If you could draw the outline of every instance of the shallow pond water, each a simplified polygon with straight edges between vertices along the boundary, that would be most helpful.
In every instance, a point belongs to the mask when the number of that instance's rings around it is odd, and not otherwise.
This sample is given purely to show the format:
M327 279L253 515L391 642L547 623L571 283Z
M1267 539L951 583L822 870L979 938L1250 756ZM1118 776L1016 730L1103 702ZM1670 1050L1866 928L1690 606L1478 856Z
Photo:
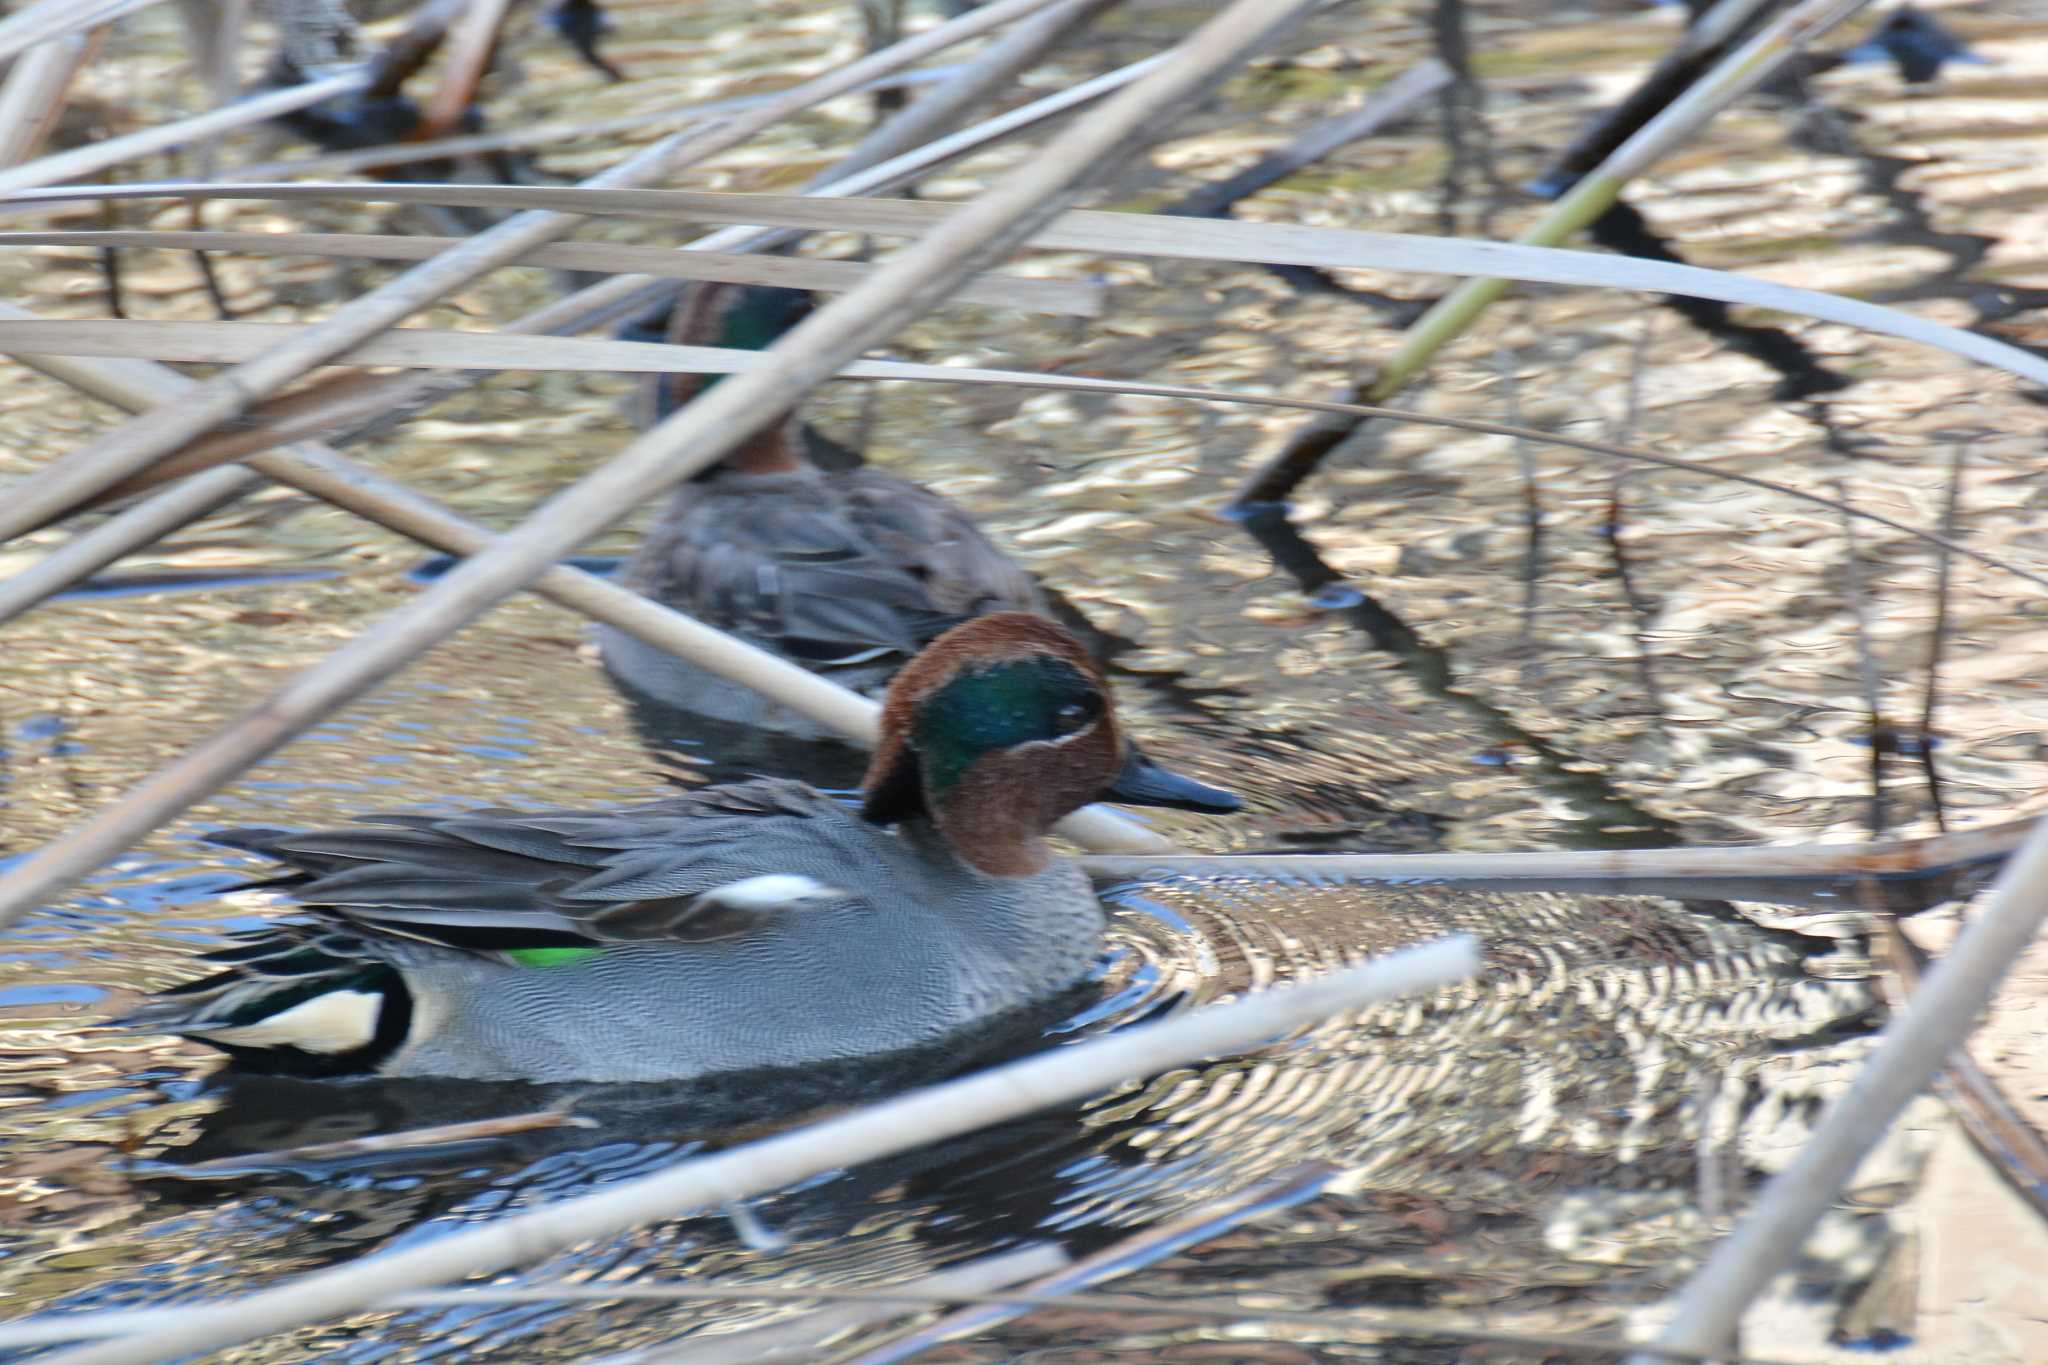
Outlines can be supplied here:
M1817 840L1934 832L1934 803L1917 757L1873 759L1842 525L1822 509L1690 473L1613 469L1586 454L1416 426L1370 429L1342 446L1286 512L1236 523L1215 510L1301 420L1290 413L1123 398L846 383L807 409L818 425L955 498L1108 637L1121 700L1152 754L1247 797L1242 817L1155 816L1197 850L1464 850ZM1883 1019L1861 916L1728 903L1188 880L1106 887L1117 916L1099 982L1013 1048L1066 1041L1461 927L1489 943L1483 980L913 1156L821 1178L752 1206L773 1245L723 1213L672 1222L533 1266L527 1279L879 1283L1041 1238L1086 1252L1313 1161L1337 1175L1184 1251L1138 1255L1114 1287L1171 1301L1230 1287L1292 1306L1430 1307L1451 1320L1554 1332L1608 1326L1680 1281L1744 1189L1785 1163ZM850 787L859 757L677 726L611 690L578 619L527 598L503 608L0 939L0 1300L7 1308L140 1306L237 1291L598 1186L901 1077L814 1078L764 1094L225 1084L203 1050L87 1027L191 971L190 957L274 913L246 858L201 841L227 824L330 825L373 810L631 803L678 785L771 770ZM1889 68L1852 66L1728 114L1630 196L1690 260L1890 301L2029 345L2040 340L2048 7L1943 9L1992 64L1907 90ZM1636 296L1529 288L1493 311L1409 404L1619 440L1814 489L1925 527L1939 522L1953 451L1968 452L1960 530L1972 547L2041 571L2041 409L2009 378L1897 340L1779 319L1846 387L1794 400L1771 369ZM0 854L25 855L415 593L425 553L342 514L276 491L231 507L8 628L0 687ZM1238 210L1276 221L1512 235L1536 210L1517 190L1671 41L1671 18L1622 6L1476 5L1466 14L1484 104L1365 141ZM1332 396L1394 348L1397 330L1368 294L1429 298L1440 281L1357 271L1310 291L1260 268L1038 255L1034 269L1110 281L1111 315L1083 321L950 307L907 332L890 355ZM626 85L604 86L540 31L518 27L507 51L525 74L490 91L495 125L751 93L854 51L852 7L816 0L701 6L615 3ZM2032 813L2046 777L2043 600L2022 580L1956 561L1933 764L1950 829ZM624 383L604 376L499 376L357 453L500 526L629 440ZM1220 176L1433 49L1427 5L1342 7L1118 177L1099 203L1149 209ZM789 1307L570 1305L407 1310L273 1337L241 1359L573 1358L778 1319ZM1061 1310L942 1349L946 1359L1453 1359L1466 1348L1432 1337L1361 1343ZM1881 708L1903 730L1919 717L1937 568L1925 544L1866 526L1856 536ZM423 1154L195 1179L181 1164L565 1102L602 1124ZM0 472L21 472L113 420L48 379L0 369ZM867 105L848 99L721 161L693 185L785 189L861 132ZM384 268L230 257L220 269L242 317L314 317ZM85 91L110 109L166 94L180 39L168 12L127 25ZM99 316L99 275L82 252L0 256L8 296L49 315ZM1196 8L1142 4L1035 79L1050 86L1154 51ZM1890 1242L1881 1198L1842 1218L1810 1273L1817 1299L1844 1304ZM135 252L125 275L134 317L209 316L187 260ZM431 231L402 212L221 204L212 226ZM544 271L508 271L424 316L424 326L504 320L548 296ZM1029 153L1014 146L976 157L926 186L931 198L962 197ZM594 139L545 153L542 168L572 178L615 160L620 143ZM593 223L590 238L670 241L647 222Z

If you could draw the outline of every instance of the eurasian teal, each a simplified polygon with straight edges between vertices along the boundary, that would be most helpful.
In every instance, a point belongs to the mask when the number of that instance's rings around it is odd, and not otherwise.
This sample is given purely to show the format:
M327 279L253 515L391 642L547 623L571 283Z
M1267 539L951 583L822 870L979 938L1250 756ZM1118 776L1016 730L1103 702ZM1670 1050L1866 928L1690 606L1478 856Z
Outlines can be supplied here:
M122 1022L132 1029L188 1035L225 1051L246 1068L300 1075L385 1074L547 1082L681 1079L765 1067L799 1067L923 1048L1079 983L1097 958L1105 914L1081 870L1051 853L1045 835L1060 818L1096 798L1226 813L1236 798L1149 764L1121 734L1103 675L1071 635L1039 616L1003 612L944 632L891 683L859 810L789 780L747 780L623 810L374 817L366 827L323 832L231 831L214 837L290 864L287 884L310 913L208 957L225 970L173 989Z
M1006 609L1043 613L1045 603L1030 577L990 542L956 506L929 490L872 466L828 471L806 459L806 438L793 414L787 414L674 493L628 564L624 581L634 590L868 695L879 695L889 678L939 632L964 619ZM600 627L598 638L607 667L626 685L684 711L808 738L826 734L811 721L620 631ZM689 286L678 301L668 335L671 341L755 349L766 345L796 320L807 300L797 291L710 284ZM698 379L657 387L648 420L696 390Z

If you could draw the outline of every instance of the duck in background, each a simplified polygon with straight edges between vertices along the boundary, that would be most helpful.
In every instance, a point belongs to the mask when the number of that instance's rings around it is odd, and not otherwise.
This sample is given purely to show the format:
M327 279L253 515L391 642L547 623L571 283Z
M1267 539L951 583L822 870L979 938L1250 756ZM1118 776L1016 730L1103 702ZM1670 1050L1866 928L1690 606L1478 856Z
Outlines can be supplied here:
M627 587L869 696L879 695L891 676L941 632L965 619L1007 610L1045 614L1048 605L1033 581L948 500L910 481L866 465L826 468L811 457L823 441L787 413L671 494L623 572ZM622 685L679 711L806 739L829 736L812 721L613 628L599 627L599 644L606 667ZM671 343L758 349L772 343L808 311L808 295L788 289L701 283L685 287L664 330ZM706 382L697 376L663 376L643 389L641 421L651 424L687 400Z
M1106 916L1084 873L1050 851L1045 836L1062 817L1097 798L1221 813L1237 809L1236 797L1151 765L1122 735L1104 675L1069 632L1035 615L999 612L946 631L894 678L858 810L794 781L757 778L628 809L379 816L360 828L310 833L233 829L214 839L286 862L293 875L264 885L289 887L311 916L262 930L207 958L223 970L169 991L120 1023L131 1031L183 1034L221 1049L245 1070L299 1076L425 1076L531 1082L687 1080L726 1072L811 1066L937 1047L1075 986L1094 968Z

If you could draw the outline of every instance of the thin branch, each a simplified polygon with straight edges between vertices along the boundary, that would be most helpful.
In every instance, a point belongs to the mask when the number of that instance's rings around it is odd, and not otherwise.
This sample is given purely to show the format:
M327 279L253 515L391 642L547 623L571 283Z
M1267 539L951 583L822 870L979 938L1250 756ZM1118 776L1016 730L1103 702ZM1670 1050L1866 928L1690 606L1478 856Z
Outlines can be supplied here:
M1871 787L1869 827L1873 837L1882 837L1888 828L1883 781L1886 754L1893 746L1893 734L1883 719L1881 708L1881 685L1873 645L1868 599L1863 580L1862 567L1854 519L1845 515L1841 519L1844 540L1846 593L1851 610L1860 689L1868 718L1869 768ZM1837 493L1846 493L1838 481Z
M49 1365L134 1365L219 1348L315 1321L375 1307L392 1296L464 1276L494 1273L588 1240L780 1188L820 1173L852 1166L1059 1104L1089 1098L1122 1083L1194 1061L1256 1048L1337 1013L1464 979L1480 967L1477 944L1460 936L1390 955L1369 964L1118 1031L876 1104L765 1140L683 1162L663 1172L301 1277L252 1295L201 1305L142 1334L49 1357Z
M1750 1300L1798 1255L1812 1229L1906 1104L1926 1088L1951 1052L1966 1039L2009 968L2020 959L2048 914L2048 820L2041 820L2006 867L1990 895L1900 1014L1895 1016L1849 1090L1827 1113L1792 1163L1773 1178L1731 1235L1715 1246L1706 1263L1677 1297L1674 1316L1657 1337L1657 1346L1710 1352L1727 1347ZM1630 1365L1647 1365L1653 1356L1638 1353Z

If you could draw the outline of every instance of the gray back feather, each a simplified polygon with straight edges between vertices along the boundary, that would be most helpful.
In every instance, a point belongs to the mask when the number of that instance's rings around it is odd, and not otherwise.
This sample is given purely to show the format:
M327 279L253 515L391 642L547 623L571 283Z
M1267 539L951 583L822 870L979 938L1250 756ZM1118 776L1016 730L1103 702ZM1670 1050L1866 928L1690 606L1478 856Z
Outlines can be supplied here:
M840 475L811 471L764 476L723 471L679 489L629 565L630 586L708 623L815 666L864 662L886 654L908 657L958 619L998 610L1045 610L1033 582L950 503L930 491L879 470L864 467Z

